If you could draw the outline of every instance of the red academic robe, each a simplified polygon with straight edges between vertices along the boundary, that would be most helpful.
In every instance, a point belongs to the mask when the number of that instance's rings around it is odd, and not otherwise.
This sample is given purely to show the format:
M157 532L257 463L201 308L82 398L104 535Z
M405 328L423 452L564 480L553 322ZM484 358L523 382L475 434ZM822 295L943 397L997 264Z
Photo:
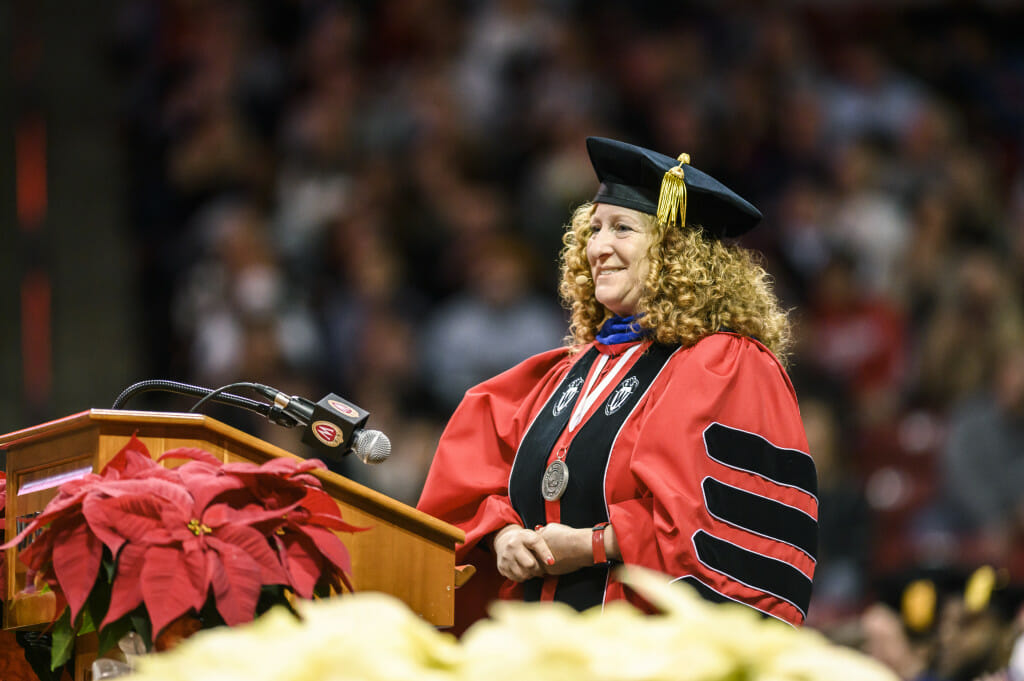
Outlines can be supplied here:
M634 404L610 440L602 476L591 476L604 507L596 510L613 525L624 563L643 566L689 582L708 599L737 601L797 626L804 621L814 572L817 535L816 479L792 385L779 361L759 342L731 333L715 333L691 347L666 351L648 386L641 385ZM468 391L440 440L418 507L466 531L466 542L457 550L457 562L474 564L479 572L456 593L456 630L484 614L484 606L494 598L522 598L524 588L500 577L485 537L509 524L532 526L539 508L542 522L564 522L563 499L548 503L538 498L526 520L510 499L510 476L529 459L516 453L534 422L546 419L561 395L572 395L568 379L580 375L587 349L571 355L563 348L542 353ZM584 416L585 424L614 410L635 367L629 365L603 392ZM579 427L572 433L562 429L549 455L529 462L540 470L586 429ZM610 573L602 578L603 600L637 599ZM551 582L563 578L549 577L539 598L552 598ZM632 365L651 352L647 344L626 363ZM570 478L580 462L569 461ZM616 346L610 353L621 353L625 346Z

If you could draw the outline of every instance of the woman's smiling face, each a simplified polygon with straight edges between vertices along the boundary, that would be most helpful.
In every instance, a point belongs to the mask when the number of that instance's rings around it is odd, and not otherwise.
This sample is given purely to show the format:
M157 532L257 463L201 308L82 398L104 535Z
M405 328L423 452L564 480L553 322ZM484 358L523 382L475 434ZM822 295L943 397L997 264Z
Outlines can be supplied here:
M591 221L591 235L588 241L586 251L595 287L595 299L618 316L629 316L635 313L650 267L648 252L651 241L651 217L636 210L609 204L597 203Z

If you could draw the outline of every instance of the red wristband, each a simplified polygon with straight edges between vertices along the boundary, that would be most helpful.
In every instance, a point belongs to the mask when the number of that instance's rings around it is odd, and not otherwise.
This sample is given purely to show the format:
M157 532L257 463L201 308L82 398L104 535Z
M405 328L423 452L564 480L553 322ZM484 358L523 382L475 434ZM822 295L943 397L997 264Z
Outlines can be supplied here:
M603 522L594 526L592 530L593 564L598 565L608 564L604 543L604 536L605 528L610 524L607 522Z

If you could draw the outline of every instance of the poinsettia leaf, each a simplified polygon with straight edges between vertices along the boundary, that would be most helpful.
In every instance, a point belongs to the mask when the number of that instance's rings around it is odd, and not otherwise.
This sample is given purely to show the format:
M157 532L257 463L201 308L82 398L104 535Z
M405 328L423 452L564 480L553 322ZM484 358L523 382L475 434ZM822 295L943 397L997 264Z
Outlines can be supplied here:
M298 482L292 477L299 472L320 466L304 461L300 462L295 460L284 458L270 460L259 466L246 462L238 462L227 464L222 469L225 475L233 475L245 481L251 487L266 485L297 487L305 487L303 483ZM315 485L319 485L319 481L316 481Z
M135 544L126 544L117 557L116 573L111 586L111 593L109 605L101 626L101 630L137 608L143 603L141 584L141 574L147 546Z
M169 624L182 615L189 611L196 600L195 587L186 575L186 568L182 552L179 547L161 546L152 546L147 549L142 569L141 582L143 599L152 624L153 633L157 636Z
M149 480L165 480L173 483L180 484L180 478L176 469L170 469L156 463L152 468L139 472L130 478L125 478L121 480L125 482L132 480L148 481Z
M61 615L57 620L52 631L51 671L54 671L68 662L71 658L74 648L75 633L72 629L70 611L65 608Z
M96 581L102 556L102 545L84 522L69 522L62 520L57 522L50 528L54 535L53 564L56 578L69 604L72 621L76 619Z
M260 465L251 462L243 461L232 461L224 464L221 469L223 473L241 477L251 475L257 473L260 469Z
M227 504L215 504L206 509L203 515L203 522L214 528L228 524L235 525L258 526L268 523L274 527L282 522L288 514L296 510L299 502L297 501L293 504L280 508L267 509L257 504L248 504L240 508L233 508Z
M53 532L46 530L33 539L29 545L18 554L18 559L24 564L29 567L31 571L37 571L52 560L53 540ZM7 548L6 544L1 548Z
M200 448L190 447L182 447L166 451L157 459L158 463L167 460L185 459L202 462L219 468L223 463L220 459L209 452Z
M278 540L284 557L282 561L284 565L291 585L296 594L303 598L309 599L313 597L315 587L322 573L322 563L315 548L310 546L312 542L308 537L294 532L288 532Z
M97 482L90 491L90 496L111 497L134 496L158 496L178 505L192 505L190 491L175 471L168 471L158 466L159 470L165 471L167 475L121 480L106 480Z
M349 552L340 538L331 531L315 526L298 526L293 528L306 535L312 541L319 553L337 569L347 573L351 570L351 562Z
M172 470L180 479L185 487L192 491L198 486L202 486L207 479L221 478L225 477L219 468L203 462L193 461L188 462ZM235 487L241 487L236 484Z
M314 525L340 532L355 533L364 532L372 529L372 526L356 526L332 516L328 516L317 514L311 514L303 524Z
M111 592L111 586L102 565L92 590L82 610L82 629L79 630L79 634L85 633L85 628L88 624L92 630L99 630L104 619L110 602Z
M372 527L362 527L353 525L343 520L337 502L326 493L318 489L309 489L306 496L301 505L310 514L304 520L304 524L313 524L339 531L350 532L360 532L368 530Z
M183 553L184 573L192 587L193 600L190 604L192 609L199 612L208 598L210 579L208 573L208 566L206 556L210 551L205 542L196 537L183 544L182 549Z
M325 462L318 458L301 459L293 462L295 463L295 474L301 474L316 470L328 470L328 467Z
M104 553L103 560L101 564L102 569L102 573L105 577L108 583L112 583L116 572L116 562L112 557L109 551Z
M240 549L249 555L260 567L260 583L286 583L287 577L276 554L271 547L264 535L255 529L241 525L227 525L217 528L214 533L206 539L212 548L223 554L227 550L224 544L230 544Z
M153 641L154 637L151 623L144 607L139 607L128 616L132 624L132 630L136 632L140 637L145 645L146 651L152 651L154 647Z
M152 459L147 447L133 434L126 445L108 462L99 473L108 478L114 477L119 478L133 477L141 472L146 471L158 465Z
M183 526L187 524L183 514L188 512L188 507L182 508L158 495L140 495L136 495L102 498L90 497L84 506L83 511L93 532L115 555L126 542L137 542L145 545L168 543L171 539L165 516L169 510L177 515L178 523Z
M341 582L344 590L350 593L355 593L355 588L350 578L348 571L338 573L337 576ZM338 589L339 594L342 590L342 589Z
M263 507L268 509L283 508L294 504L305 496L306 487L288 478L273 474L258 473L252 474L242 473L234 475L240 480Z
M340 518L341 516L337 502L324 491L318 488L308 488L302 503L302 506L314 514L327 515L335 515Z
M291 476L291 479L308 487L319 487L323 485L320 479L313 475L306 473L308 474L299 474Z
M83 608L76 622L76 635L82 635L95 632L96 628L94 621L89 613L89 609L87 608Z
M203 509L227 495L240 491L244 493L245 487L241 481L231 476L223 475L189 474L183 472L182 477L194 500L194 504L197 509Z
M19 544L27 537L50 524L58 517L74 515L80 512L80 507L87 492L87 488L83 488L79 479L65 484L56 497L49 502L40 515L36 516L30 524L13 538L1 545L0 549L6 549ZM76 485L74 493L65 494L63 490L73 485ZM92 483L100 479L97 475L91 475Z
M315 458L307 459L296 459L284 457L277 457L258 465L246 462L239 462L225 465L225 472L230 472L234 474L243 474L255 472L287 477L317 469L327 469L326 465L320 460Z
M217 609L227 625L233 626L253 620L261 586L260 581L261 568L247 552L232 544L222 543L216 550L225 580L215 591Z
M101 627L98 633L98 656L102 656L109 651L114 648L123 637L132 631L132 623L130 617L126 615L113 622L105 627Z

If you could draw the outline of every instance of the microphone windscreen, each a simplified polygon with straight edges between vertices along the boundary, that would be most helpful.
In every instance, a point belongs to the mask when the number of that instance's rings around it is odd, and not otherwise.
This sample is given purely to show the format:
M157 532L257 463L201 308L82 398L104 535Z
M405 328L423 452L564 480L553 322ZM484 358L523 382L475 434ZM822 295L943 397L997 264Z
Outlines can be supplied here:
M391 444L389 439L382 431L368 429L357 431L353 439L352 450L360 460L367 464L379 464L388 458L391 452Z

